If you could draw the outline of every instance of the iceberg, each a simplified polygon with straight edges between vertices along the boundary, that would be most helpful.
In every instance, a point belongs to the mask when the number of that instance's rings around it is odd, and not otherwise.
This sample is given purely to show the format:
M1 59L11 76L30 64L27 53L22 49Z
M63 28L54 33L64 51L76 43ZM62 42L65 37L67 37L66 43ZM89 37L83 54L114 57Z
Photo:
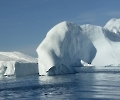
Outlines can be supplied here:
M37 59L21 53L19 52L0 52L0 75L1 77L6 76L16 76L14 77L24 76L36 74L38 74L38 68Z
M81 59L87 62L91 63L94 58L96 54L96 49L93 44L88 37L84 34L83 33L82 28L78 25L71 22L67 22L65 21L63 22L62 22L53 27L47 34L45 38L42 42L38 47L36 51L37 51L38 55L38 63L39 75L52 75L61 74L72 73L76 73L76 72L73 66L79 66L81 65L80 60Z
M116 66L120 65L120 19L116 19L114 18L107 22L107 24L103 27L100 26L87 24L83 25L80 26L74 23L65 21L58 24L53 27L47 34L45 38L40 44L36 50L38 55L38 63L39 75L52 75L61 74L74 73L76 72L75 67L87 65L89 64L93 66L99 66L97 67L103 66L107 66L109 65ZM82 63L81 61L82 59Z

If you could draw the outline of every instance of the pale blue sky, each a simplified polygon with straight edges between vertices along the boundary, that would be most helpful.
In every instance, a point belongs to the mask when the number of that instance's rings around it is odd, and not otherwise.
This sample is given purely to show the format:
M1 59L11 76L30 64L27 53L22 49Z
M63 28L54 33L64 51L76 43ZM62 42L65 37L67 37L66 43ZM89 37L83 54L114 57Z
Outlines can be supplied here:
M41 42L45 37L47 32L55 25L63 21L70 21L80 25L87 24L93 24L101 26L104 26L109 19L114 18L120 18L120 0L0 0L0 51L18 51L29 55L35 57L37 57L36 49Z

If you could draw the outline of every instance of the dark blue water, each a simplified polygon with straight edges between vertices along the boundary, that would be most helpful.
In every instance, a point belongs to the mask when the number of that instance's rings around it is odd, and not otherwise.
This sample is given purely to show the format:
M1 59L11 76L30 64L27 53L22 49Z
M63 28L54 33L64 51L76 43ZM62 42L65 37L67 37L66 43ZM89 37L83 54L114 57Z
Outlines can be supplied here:
M20 77L16 78L12 77L4 78L0 79L0 100L120 100L120 67L106 67L108 68L103 68L102 70L98 68L82 68L78 70L80 70L79 72L81 73L58 76L38 76Z

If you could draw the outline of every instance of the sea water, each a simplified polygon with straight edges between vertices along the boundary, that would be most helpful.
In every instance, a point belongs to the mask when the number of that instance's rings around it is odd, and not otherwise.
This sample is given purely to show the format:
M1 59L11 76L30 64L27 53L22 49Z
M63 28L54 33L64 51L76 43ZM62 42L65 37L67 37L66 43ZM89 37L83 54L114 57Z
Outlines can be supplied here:
M73 74L64 75L52 76L35 76L17 77L18 78L14 77L1 78L0 81L0 100L120 100L120 67L101 67L103 68L95 67L86 67L84 68L79 68L79 73Z

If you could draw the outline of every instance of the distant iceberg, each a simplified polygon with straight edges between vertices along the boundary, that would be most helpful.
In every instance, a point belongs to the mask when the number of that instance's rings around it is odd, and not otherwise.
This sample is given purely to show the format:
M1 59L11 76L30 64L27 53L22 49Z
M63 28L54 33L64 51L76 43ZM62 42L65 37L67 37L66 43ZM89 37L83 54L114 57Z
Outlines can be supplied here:
M1 77L6 76L16 76L14 77L24 76L36 74L38 74L38 68L37 59L21 53L19 52L0 52L0 75Z

